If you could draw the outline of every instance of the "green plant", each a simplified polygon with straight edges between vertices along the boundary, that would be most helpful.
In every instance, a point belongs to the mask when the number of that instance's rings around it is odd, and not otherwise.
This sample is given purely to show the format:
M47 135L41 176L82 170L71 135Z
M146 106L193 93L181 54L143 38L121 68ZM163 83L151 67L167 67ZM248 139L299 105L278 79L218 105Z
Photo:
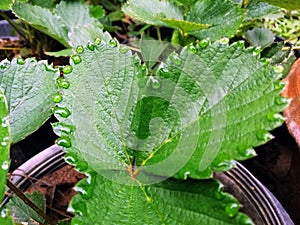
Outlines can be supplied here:
M49 9L16 2L11 8L37 28L58 40L67 47L73 47L69 65L54 68L46 62L19 58L12 61L2 61L0 67L1 86L5 95L0 103L0 113L6 121L4 128L0 130L0 139L9 136L7 118L8 111L5 107L5 96L8 104L12 143L16 143L38 128L51 115L51 108L58 121L53 126L53 130L59 137L55 142L66 151L66 161L88 176L75 186L79 194L73 198L69 209L74 212L73 224L252 224L251 219L239 211L240 205L236 199L223 192L221 184L211 178L214 171L224 171L233 167L235 160L244 160L255 156L254 148L273 138L269 131L284 123L280 113L289 102L279 95L284 85L281 81L283 67L279 65L287 56L278 59L282 46L273 46L268 36L267 41L255 32L249 33L248 41L256 46L245 47L245 40L236 41L223 37L236 35L246 15L254 11L243 9L251 3L236 4L231 1L188 1L188 5L180 1L171 2L130 0L122 7L125 13L147 23L174 28L172 44L161 41L142 39L139 48L139 55L133 53L130 46L122 45L108 34L92 26L96 23L86 12L84 22L73 23L60 13L59 7L83 6L75 3L60 2L53 14ZM6 154L1 163L7 162L10 137L3 150ZM37 15L44 13L46 18L25 14L34 9ZM0 174L3 188L7 171L7 167L4 174ZM4 210L6 221L2 224L12 223ZM209 7L211 15L204 14ZM74 13L72 8L67 15ZM178 49L178 44L184 45Z

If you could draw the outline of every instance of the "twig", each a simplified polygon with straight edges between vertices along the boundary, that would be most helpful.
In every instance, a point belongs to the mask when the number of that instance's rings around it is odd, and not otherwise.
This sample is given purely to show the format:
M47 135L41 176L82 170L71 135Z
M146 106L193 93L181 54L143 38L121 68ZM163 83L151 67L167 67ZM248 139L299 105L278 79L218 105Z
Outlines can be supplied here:
M37 213L45 220L46 224L52 225L56 225L57 223L54 221L45 213L39 208L21 191L12 183L7 179L7 186L27 205L31 208Z

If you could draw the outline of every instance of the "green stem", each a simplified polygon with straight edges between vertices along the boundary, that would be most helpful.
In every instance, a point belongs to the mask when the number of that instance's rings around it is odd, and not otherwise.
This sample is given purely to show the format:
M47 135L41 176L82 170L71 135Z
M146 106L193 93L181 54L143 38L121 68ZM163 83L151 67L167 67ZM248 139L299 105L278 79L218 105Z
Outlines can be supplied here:
M28 198L27 198L25 194L21 191L12 183L7 179L7 184L8 188L12 191L27 205L31 208L37 213L45 220L46 224L52 225L56 225L57 223L54 221L45 213L39 208Z

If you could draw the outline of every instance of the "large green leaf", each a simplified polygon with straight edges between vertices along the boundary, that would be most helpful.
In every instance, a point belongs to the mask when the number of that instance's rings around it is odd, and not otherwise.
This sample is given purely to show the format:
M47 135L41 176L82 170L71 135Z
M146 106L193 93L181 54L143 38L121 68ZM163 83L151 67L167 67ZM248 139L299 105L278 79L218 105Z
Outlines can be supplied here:
M181 181L170 179L164 182L154 185L148 186L137 186L132 179L132 185L124 185L105 179L99 175L93 175L87 179L91 181L82 180L75 189L81 193L72 199L71 206L76 215L72 222L75 224L121 224L128 225L151 224L163 224L167 225L180 224L218 224L222 225L229 224L252 224L250 219L244 215L238 212L239 208L239 203L230 196L222 192L220 185L215 180L199 181L191 180Z
M36 5L32 5L28 3L24 3L17 1L12 5L12 9L16 15L20 18L24 20L37 29L52 37L63 44L65 47L70 47L69 42L68 44L69 39L68 35L72 28L74 27L86 25L92 25L96 27L101 27L101 24L94 18L90 16L88 6L75 1L61 1L61 3L57 4L53 11L47 8L43 8Z
M219 39L224 36L230 36L235 34L244 19L243 12L238 4L234 4L231 0L204 0L203 1L199 1L192 7L191 7L190 11L187 16L186 20L192 22L203 24L210 24L212 27L198 31L192 32L190 33L201 39L206 38L210 38L211 40L215 40Z
M291 10L296 10L300 9L300 4L299 0L260 0L262 1L284 8Z
M252 19L261 18L271 14L275 14L280 12L280 8L269 4L264 2L260 2L259 0L252 0L246 7L246 15L247 19Z
M210 24L197 23L189 21L185 21L182 12L174 5L166 1L153 0L149 1L143 0L142 1L138 0L129 0L122 8L124 13L136 19L150 24L171 27L176 29L180 29L185 32L197 31L208 27Z
M10 62L7 60L3 60L0 64L0 85L3 90L8 102L9 110L9 121L11 126L12 142L15 143L21 140L39 128L51 115L51 108L55 105L52 101L52 97L57 91L54 80L58 75L58 71L47 65L46 61L42 61L38 62L32 58L24 60L20 58L16 58Z
M168 202L180 196L186 210L191 200L182 189L176 194L168 192L185 184L175 180L171 188L166 188L163 181L172 176L182 179L211 177L213 171L225 171L233 166L232 161L247 159L255 154L253 147L268 141L271 137L268 131L282 124L283 120L279 113L287 103L279 94L283 86L278 82L279 74L263 60L259 59L257 48L244 48L242 41L228 46L228 39L223 39L212 44L207 41L201 41L198 45L185 47L179 54L171 53L165 62L161 62L158 71L148 71L145 65L141 65L138 55L132 56L127 47L120 47L114 39L107 42L97 39L95 43L76 47L76 54L71 57L70 65L64 68L64 79L71 85L66 89L62 89L63 101L58 103L54 111L59 122L53 125L56 133L60 136L55 142L67 151L66 160L83 172L91 169L96 172L77 188L83 194L83 198L91 197L86 205L81 197L75 198L74 208L82 212L84 224L97 224L96 218L103 218L121 223L142 223L139 218L147 220L155 217L153 224L174 224L174 221L187 221L185 210L180 210ZM193 212L194 223L204 216L201 211L208 208L201 205ZM162 191L169 207L164 205L154 196ZM122 212L118 218L113 207L127 211L126 220ZM143 209L151 206L144 216L140 216L141 204ZM211 214L204 213L209 219L215 218L213 210L209 210ZM140 199L141 193L149 196L150 206L147 206L147 197L142 195L144 200ZM124 209L118 205L128 199ZM92 211L99 212L92 221ZM174 220L169 220L168 216L174 212ZM235 223L238 218L234 217L229 223ZM89 183L94 184L94 191L89 187ZM120 196L114 191L120 189ZM213 220L209 220L208 224L214 224ZM187 181L186 191L190 187ZM143 54L152 59L149 54Z
M284 108L285 102L279 95L282 87L274 84L278 76L273 67L260 60L255 49L245 49L242 43L235 43L229 46L222 40L203 48L203 43L185 48L179 56L172 53L167 61L155 76L147 76L146 68L138 63L136 55L132 61L130 52L119 51L116 41L112 40L109 44L101 43L76 48L78 53L72 57L72 73L69 66L64 78L70 83L70 87L61 91L66 97L58 106L56 115L62 124L58 125L69 128L57 133L61 136L57 142L86 161L94 170L102 175L119 179L127 183L128 173L123 171L129 170L134 163L139 169L139 180L143 183L155 183L149 173L167 177L175 174L179 177L207 178L212 175L213 170L225 170L233 166L231 161L247 159L255 154L252 148L272 138L267 131L279 126L283 121L278 113Z

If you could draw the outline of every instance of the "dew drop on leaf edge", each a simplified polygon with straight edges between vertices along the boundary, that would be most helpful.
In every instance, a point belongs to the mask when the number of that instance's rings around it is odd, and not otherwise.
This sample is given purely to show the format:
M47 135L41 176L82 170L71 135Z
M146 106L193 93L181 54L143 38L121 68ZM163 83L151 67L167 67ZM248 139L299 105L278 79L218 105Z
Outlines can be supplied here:
M200 43L198 43L201 48L206 48L210 43L211 42L207 39L203 39L198 42Z
M76 52L80 54L84 52L84 47L81 45L80 45L76 47Z
M284 118L280 113L270 112L267 114L267 119L270 121L275 121L284 122Z
M260 130L256 132L256 135L258 139L264 141L268 141L274 138L273 135L268 132L269 131L264 130Z
M71 112L65 107L60 107L56 106L55 108L54 106L53 113L62 116L60 117L68 118L66 117L70 116Z
M2 162L1 168L4 170L8 170L9 168L9 162L6 160Z
M71 147L71 141L69 137L65 136L62 136L60 137L55 141L57 145L63 147L67 148Z
M78 55L72 55L71 58L74 64L79 64L82 60L80 56Z
M232 202L234 203L230 203L226 205L225 210L228 216L231 217L235 217L233 216L237 215L238 212L240 207L238 203Z
M4 136L1 142L1 146L3 146L4 147L9 145L10 139L7 135L5 138Z
M54 103L60 103L63 99L62 95L60 94L55 94L52 99Z
M19 57L17 59L17 64L22 65L26 64L25 63L25 60L23 58Z
M192 54L196 54L197 52L197 48L193 45L192 44L188 46L188 51Z
M178 66L180 66L182 62L182 60L178 55L177 53L173 52L172 54L171 52L170 58L173 63Z
M57 83L59 87L65 89L69 88L70 84L65 78L64 78L61 77L57 79Z
M96 47L94 43L89 42L87 45L87 48L92 51L94 51Z
M116 47L118 43L115 39L111 39L109 42L109 45L112 47Z
M130 50L128 46L124 46L120 47L120 51L119 49L120 53L125 54Z
M101 38L97 38L94 40L95 44L99 44L97 45L101 44L101 40L102 42Z
M62 70L63 73L66 74L70 74L71 73L73 69L72 66L68 65L66 66L64 66Z

